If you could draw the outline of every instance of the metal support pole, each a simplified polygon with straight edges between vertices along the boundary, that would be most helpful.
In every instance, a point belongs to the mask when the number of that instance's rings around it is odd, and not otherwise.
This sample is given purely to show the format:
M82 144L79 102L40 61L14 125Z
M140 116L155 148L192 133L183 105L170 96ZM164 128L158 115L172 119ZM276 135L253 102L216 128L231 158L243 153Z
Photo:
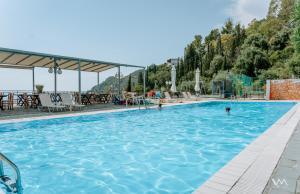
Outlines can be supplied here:
M81 104L81 71L80 60L78 60L78 90L79 94L78 99L79 102L77 103Z
M120 66L118 66L118 95L121 96L121 81L120 77L121 73L120 70Z
M97 72L97 84L99 88L100 83L99 76L99 72Z
M33 66L32 71L32 82L33 86L32 84L32 90L34 94L35 91L35 70Z
M57 67L56 60L54 57L54 103L57 104Z
M4 175L4 172L3 163L0 159L0 177Z
M146 97L146 70L144 67L143 78L143 89L144 97Z

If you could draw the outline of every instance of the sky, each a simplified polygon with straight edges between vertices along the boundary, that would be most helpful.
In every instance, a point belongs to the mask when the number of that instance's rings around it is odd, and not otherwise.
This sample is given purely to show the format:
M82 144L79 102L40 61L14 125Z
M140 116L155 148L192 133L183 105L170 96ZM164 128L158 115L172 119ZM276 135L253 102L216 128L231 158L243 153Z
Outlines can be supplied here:
M85 58L143 66L163 63L170 58L183 56L184 47L191 42L196 34L207 35L211 29L220 27L228 18L232 18L235 22L240 22L246 26L253 18L260 19L266 16L269 0L136 0L47 0L0 0L0 47ZM32 90L32 72L28 70L20 70L0 69L0 90ZM64 70L62 74L58 76L58 91L78 91L78 73L74 71L68 71ZM53 90L54 85L53 74L49 74L46 69L36 69L35 83L44 85L46 90ZM97 84L97 73L82 73L82 90L87 90ZM114 75L117 70L115 68L109 71L100 73L100 82L110 75ZM137 69L131 68L122 68L121 72L125 75Z

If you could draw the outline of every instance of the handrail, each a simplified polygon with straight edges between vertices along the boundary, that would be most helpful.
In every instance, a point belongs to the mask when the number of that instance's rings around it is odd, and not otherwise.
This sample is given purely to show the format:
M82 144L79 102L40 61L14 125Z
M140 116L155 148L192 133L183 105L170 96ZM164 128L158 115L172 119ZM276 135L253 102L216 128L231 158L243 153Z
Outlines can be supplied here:
M21 182L21 175L19 169L16 164L15 164L3 154L0 151L0 163L1 161L1 160L7 163L14 171L16 175L16 184L17 192L18 194L22 194L23 193L22 189L23 190ZM1 169L2 167L2 166L0 167Z

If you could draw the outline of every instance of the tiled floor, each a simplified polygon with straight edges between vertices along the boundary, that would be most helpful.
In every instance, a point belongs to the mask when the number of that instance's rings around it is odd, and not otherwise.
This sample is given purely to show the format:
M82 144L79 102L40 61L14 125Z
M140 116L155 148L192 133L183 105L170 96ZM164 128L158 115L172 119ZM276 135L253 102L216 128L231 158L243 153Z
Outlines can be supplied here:
M300 124L298 124L297 128L286 147L281 157L277 166L272 175L264 192L264 194L300 194Z

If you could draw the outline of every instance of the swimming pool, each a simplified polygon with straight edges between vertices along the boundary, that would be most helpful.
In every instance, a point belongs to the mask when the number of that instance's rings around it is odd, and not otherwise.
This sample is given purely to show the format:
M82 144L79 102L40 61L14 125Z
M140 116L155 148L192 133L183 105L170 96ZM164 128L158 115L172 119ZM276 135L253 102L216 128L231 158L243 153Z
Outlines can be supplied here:
M0 150L15 162L21 170L24 193L37 194L64 193L163 193L191 193L246 146L269 127L292 107L295 103L279 102L239 102L235 103L223 102L210 102L204 103L167 107L160 111L155 109L149 110L140 110L110 113L26 122L5 124L0 124ZM224 110L226 106L231 106L231 114L227 115Z

